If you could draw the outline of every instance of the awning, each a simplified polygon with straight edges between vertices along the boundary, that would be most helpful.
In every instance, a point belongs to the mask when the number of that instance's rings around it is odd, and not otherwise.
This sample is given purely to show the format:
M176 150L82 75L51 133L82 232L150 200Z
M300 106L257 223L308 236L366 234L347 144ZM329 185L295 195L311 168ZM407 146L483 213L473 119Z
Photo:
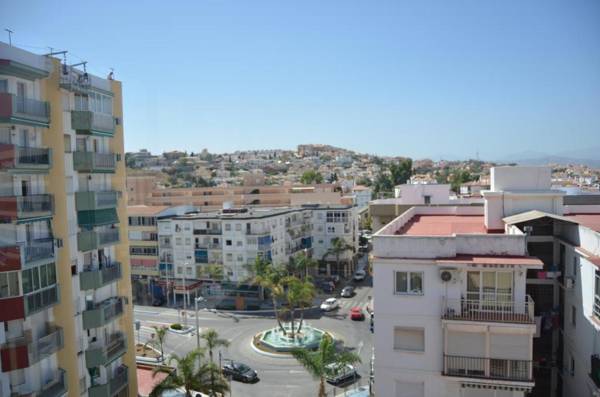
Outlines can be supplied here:
M564 216L561 216L537 210L533 210L522 213L503 218L504 223L512 225L513 224L521 223L539 219L547 217L557 220L563 221L571 223L577 223L577 222Z
M446 258L440 258L436 259L436 264L448 266L457 265L468 265L472 264L481 265L491 265L495 266L500 265L509 265L514 266L518 265L525 266L532 268L543 268L543 262L539 259L535 257L525 256L487 256L465 255L457 255L456 257Z

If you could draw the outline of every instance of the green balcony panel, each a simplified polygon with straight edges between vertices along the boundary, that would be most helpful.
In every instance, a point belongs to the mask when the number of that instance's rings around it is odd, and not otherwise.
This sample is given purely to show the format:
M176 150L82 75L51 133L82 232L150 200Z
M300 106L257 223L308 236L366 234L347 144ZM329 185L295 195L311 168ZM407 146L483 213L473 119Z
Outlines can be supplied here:
M123 333L117 332L110 336L110 337L106 344L100 344L98 343L90 346L85 352L86 360L86 365L88 368L92 368L100 366L106 366L127 352L127 340Z
M93 384L88 390L88 397L114 397L118 393L124 389L128 384L128 369L126 365L122 365L115 370L115 371L109 378L107 382L102 384Z
M78 222L79 226L85 227L89 227L109 225L114 224L119 222L118 216L115 208L109 208L109 209L78 211Z
M116 165L116 158L115 154L109 153L100 153L76 151L73 154L73 161L74 169L79 172L92 173L114 173Z
M77 211L97 210L101 209L116 208L118 204L118 191L101 191L99 192L75 192L76 207Z
M116 228L109 228L111 229L95 230L89 230L83 231L78 234L78 250L84 252L100 248L106 246L116 244L119 242L119 230Z
M118 262L114 262L107 266L107 265L100 269L86 269L79 274L80 282L80 289L83 290L97 289L121 279L122 275L121 264Z
M99 303L94 303L88 304L88 308L83 313L83 323L84 329L90 329L104 326L122 315L124 310L124 299L121 297L116 297L107 299Z
M49 127L50 119L50 106L48 102L33 99L19 96L10 93L0 92L0 122L31 126Z
M71 127L79 134L89 134L109 136L113 136L115 128L115 120L112 115L90 111L75 110L71 112Z

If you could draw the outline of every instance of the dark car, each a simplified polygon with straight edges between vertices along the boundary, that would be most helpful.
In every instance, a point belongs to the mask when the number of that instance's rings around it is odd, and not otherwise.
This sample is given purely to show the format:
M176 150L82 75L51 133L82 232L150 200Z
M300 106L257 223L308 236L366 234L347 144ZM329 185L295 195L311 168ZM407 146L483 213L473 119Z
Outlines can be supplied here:
M354 294L354 287L352 286L347 286L343 288L341 292L341 297L348 298L352 297Z
M161 298L155 298L152 303L153 306L160 306L164 305L165 301L165 298L163 297L159 297Z
M223 374L227 376L231 376L235 380L246 382L253 382L258 381L258 377L257 372L246 365L242 363L236 362L230 362L232 363L225 364L222 368Z

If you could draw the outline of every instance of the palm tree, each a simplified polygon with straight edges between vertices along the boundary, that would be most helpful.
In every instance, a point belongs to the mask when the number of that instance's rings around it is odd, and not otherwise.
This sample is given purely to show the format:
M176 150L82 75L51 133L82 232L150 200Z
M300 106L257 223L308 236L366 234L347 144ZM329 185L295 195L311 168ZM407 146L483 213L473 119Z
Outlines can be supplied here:
M324 261L327 256L331 255L335 256L336 260L336 265L339 272L340 266L340 256L346 251L353 250L352 246L346 243L344 239L337 237L331 240L331 246L323 256Z
M290 257L288 267L288 272L293 275L297 275L300 279L304 280L308 278L309 270L315 268L318 263L304 252L303 252L294 257Z
M216 366L211 363L200 363L199 366L196 365L204 355L204 350L200 349L196 349L188 353L182 357L172 354L168 360L168 364L175 363L175 372L171 373L170 368L164 367L158 367L153 370L153 377L159 372L170 373L171 374L160 383L156 385L150 394L150 397L160 397L166 391L181 389L185 391L186 397L192 397L192 391L197 391L203 393L210 394L218 393L222 395L229 390L227 382L222 376ZM215 383L210 383L211 376L215 379Z
M257 257L251 270L253 274L252 282L264 289L270 290L273 307L277 323L279 327L285 335L286 331L281 322L280 316L280 312L277 305L277 300L285 295L284 286L285 273L280 268L273 266L273 264L261 258Z
M301 315L300 321L297 332L300 332L302 328L304 320L304 314L306 307L312 305L314 297L316 296L316 292L315 287L313 283L309 281L302 281L299 287L298 296L298 303L300 307L301 312L300 317Z
M206 347L209 351L210 363L214 365L213 354L213 350L221 345L225 347L229 346L229 341L225 339L219 338L218 332L213 329L207 329L200 337L206 342ZM211 380L210 378L211 385L214 385L215 381L214 373L211 373Z
M166 340L168 333L168 327L163 327L153 326L154 331L153 336L149 341L144 344L144 348L149 345L154 347L158 347L160 349L161 357L161 361L165 361L163 346Z
M343 368L348 364L354 364L361 361L359 356L354 353L346 351L338 351L333 340L329 335L325 334L322 339L318 349L315 351L310 351L306 349L294 349L291 353L305 368L308 372L320 381L318 393L318 397L326 397L325 386L325 380L327 376L333 376L337 375L338 368ZM333 366L329 365L336 364Z

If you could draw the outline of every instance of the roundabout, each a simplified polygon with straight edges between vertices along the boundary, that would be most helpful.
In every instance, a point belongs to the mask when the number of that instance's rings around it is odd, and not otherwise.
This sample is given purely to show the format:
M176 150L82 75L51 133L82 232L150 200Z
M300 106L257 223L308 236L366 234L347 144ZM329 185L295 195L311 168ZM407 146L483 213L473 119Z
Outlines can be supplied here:
M306 323L292 326L292 323L285 323L280 326L274 327L260 332L253 337L251 342L254 350L259 353L266 354L270 356L288 356L293 349L302 348L312 350L317 349L324 335L332 335L327 332Z

